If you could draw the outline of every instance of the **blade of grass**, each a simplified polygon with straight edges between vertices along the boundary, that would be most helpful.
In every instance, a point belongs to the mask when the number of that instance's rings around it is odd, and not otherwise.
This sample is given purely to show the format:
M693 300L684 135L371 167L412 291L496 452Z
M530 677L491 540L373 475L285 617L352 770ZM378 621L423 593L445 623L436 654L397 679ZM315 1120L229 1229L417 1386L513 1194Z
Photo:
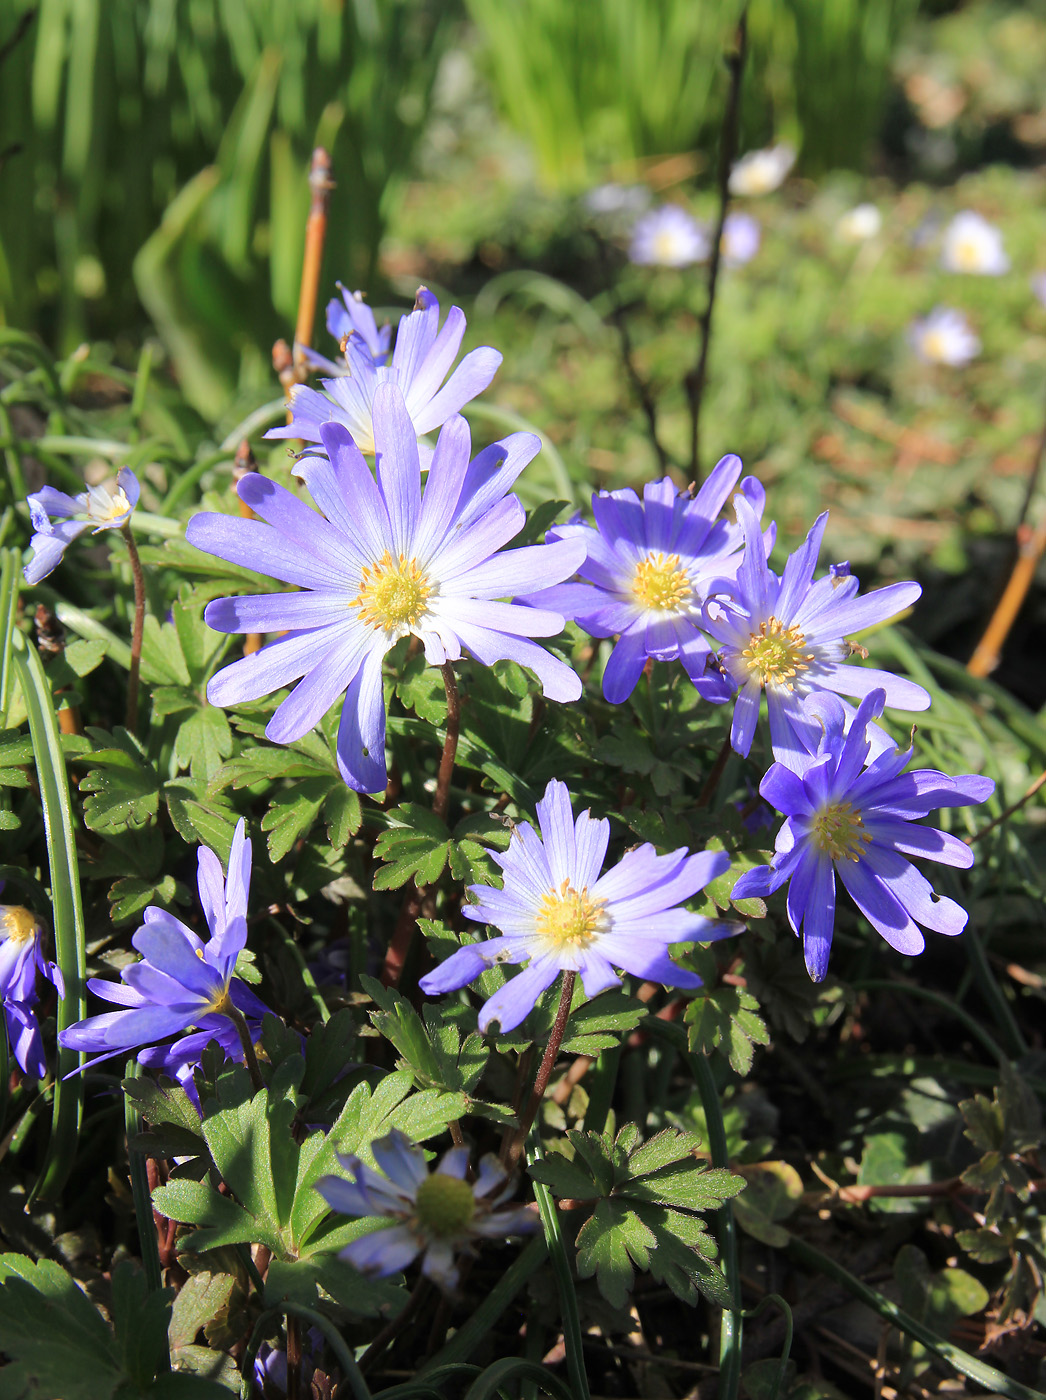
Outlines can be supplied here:
M11 657L26 707L37 770L49 861L56 955L65 983L65 995L57 1004L57 1027L60 1032L86 1016L85 977L85 933L72 809L59 729L50 687L38 652L16 630ZM82 1116L83 1084L81 1076L72 1073L82 1065L81 1053L58 1047L52 1116L52 1131L43 1167L29 1198L30 1203L55 1201L74 1166Z
M559 1299L568 1374L575 1400L588 1400L589 1390L584 1361L582 1334L573 1277L558 1214L550 1190L541 1182L531 1181L556 1282ZM527 1150L527 1162L540 1161L544 1155L538 1133L533 1131ZM470 1397L476 1388L477 1382L469 1391Z
M21 550L7 547L0 552L0 728L6 727L11 695L12 653L19 591L21 580Z

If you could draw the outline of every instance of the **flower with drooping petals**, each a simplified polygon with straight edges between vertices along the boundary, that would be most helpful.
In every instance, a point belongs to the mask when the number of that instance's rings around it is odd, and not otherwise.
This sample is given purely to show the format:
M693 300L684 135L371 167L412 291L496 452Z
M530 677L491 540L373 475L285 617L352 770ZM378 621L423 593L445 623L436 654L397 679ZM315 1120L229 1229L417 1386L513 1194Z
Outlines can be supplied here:
M935 809L969 805L987 800L996 786L991 779L972 775L952 777L933 770L905 771L914 750L889 749L870 761L869 724L881 714L886 695L878 688L865 696L850 726L837 696L817 695L806 702L810 717L820 730L819 741L793 767L775 763L762 780L759 792L787 818L776 838L776 853L771 864L746 872L732 889L732 898L766 897L788 882L787 914L793 931L802 936L807 969L815 982L826 975L834 926L837 876L874 929L897 951L910 955L922 952L926 942L918 925L952 937L962 932L969 915L953 900L939 896L907 857L914 856L962 869L973 865L972 848L951 834L916 823Z
M966 210L956 214L946 230L941 255L941 266L948 271L993 276L1003 275L1010 270L1010 261L1005 252L1001 231L975 211Z
M523 601L562 612L595 637L620 636L604 672L603 693L612 704L622 703L632 692L648 658L667 661L678 658L703 696L724 699L728 694L716 669L707 669L712 651L702 629L702 610L708 582L737 571L743 537L738 525L719 518L743 468L740 458L732 454L721 459L695 496L678 491L668 476L644 488L642 503L631 488L596 493L592 499L595 527L578 522L555 526L549 537L583 541L587 555L579 571L582 580L527 595ZM761 516L765 500L763 489L754 478L747 478L740 488Z
M846 242L855 243L867 241L877 236L882 229L882 216L877 206L871 203L862 203L843 214L836 223L836 235Z
M789 765L802 759L818 735L801 702L806 695L821 689L861 697L881 686L891 707L917 711L929 708L930 696L921 686L885 671L849 664L853 650L845 636L891 619L922 595L916 582L894 583L857 598L859 582L845 563L831 568L828 575L815 582L813 576L828 515L819 516L803 545L787 559L781 577L770 570L758 517L747 499L741 494L734 499L745 540L744 558L733 579L711 584L703 618L706 631L719 645L719 662L737 692L730 739L735 752L748 755L759 716L761 695L766 694L774 759ZM877 752L894 744L886 732L876 727L871 737ZM844 702L844 711L852 717L855 709Z
M35 915L23 906L0 905L0 994L8 1036L16 1061L29 1077L39 1079L46 1073L46 1063L39 1023L34 1009L38 1000L37 973L53 983L60 997L64 997L64 980L58 965L45 959L42 946L43 931ZM5 883L0 879L0 892Z
M104 530L123 529L139 501L140 486L131 468L125 467L119 470L115 490L105 486L91 486L74 497L47 485L27 498L34 532L30 544L34 554L24 569L25 582L34 585L50 574L60 561L66 548L86 530L96 534ZM52 516L60 523L52 523Z
M737 925L710 921L677 907L730 867L723 852L691 853L684 848L660 856L649 843L627 852L619 863L601 875L609 839L609 821L593 819L587 810L574 820L569 793L564 783L552 779L537 807L539 833L528 823L517 824L505 854L491 853L505 875L502 889L481 885L468 887L475 902L462 908L467 917L494 925L503 935L462 947L418 983L429 996L463 987L492 965L527 962L525 970L508 981L481 1007L479 1029L486 1033L496 1021L504 1034L518 1026L561 972L579 972L589 998L620 983L617 969L673 987L696 988L702 979L669 960L668 947L679 942L711 941L737 932Z
M230 1058L242 1058L242 1049L229 1012L234 1009L252 1025L269 1011L233 970L247 939L246 915L251 869L251 845L241 818L233 837L226 880L217 855L201 846L198 857L198 890L211 938L205 943L175 916L153 905L144 911L145 925L131 939L142 960L123 969L120 983L91 978L87 985L96 995L124 1009L88 1018L58 1034L60 1043L73 1050L97 1054L98 1060L145 1045L138 1061L172 1070L197 1057L210 1040L217 1040ZM195 1027L195 1031L170 1046L156 1043Z
M980 353L981 342L962 313L952 308L937 307L926 318L918 318L909 326L908 339L917 357L925 363L930 363L961 367L969 363Z
M324 424L320 431L327 456L305 456L297 470L323 514L316 513L290 492L258 474L246 475L237 486L241 498L261 520L202 513L189 522L186 538L205 551L297 586L303 591L221 599L208 604L204 618L222 633L280 632L286 635L218 672L207 686L211 703L226 706L253 700L304 677L280 705L265 730L274 743L291 743L314 726L344 691L345 698L337 744L338 765L347 784L359 791L376 792L386 787L383 657L401 637L418 636L430 665L458 660L466 648L482 665L510 659L536 672L548 697L563 702L579 698L582 683L569 667L529 639L562 632L563 615L502 601L537 580L550 585L572 574L584 558L584 543L572 540L504 551L526 521L519 499L505 494L540 446L534 434L516 433L469 461L471 440L465 419L453 417L441 432L423 493L416 431L398 387L387 382L374 393L377 479L342 424Z
M782 143L771 147L749 152L733 165L730 173L728 187L731 194L739 196L756 196L773 192L782 185L795 162L797 152L789 145Z
M710 247L707 233L687 211L674 204L666 204L651 211L638 220L634 228L628 256L634 264L680 268L704 261L709 255Z
M726 267L738 267L747 264L759 250L761 239L761 228L757 219L744 211L730 211L724 222L721 244L721 254Z
M322 1177L316 1188L334 1210L353 1217L385 1217L394 1223L352 1240L339 1255L361 1272L381 1277L400 1272L421 1254L423 1274L448 1291L454 1288L459 1277L455 1256L484 1238L496 1238L535 1230L537 1222L533 1212L522 1207L499 1209L515 1189L515 1182L494 1154L483 1156L475 1182L466 1181L469 1159L468 1147L451 1147L430 1173L423 1150L398 1129L370 1145L380 1173L353 1155L339 1155L339 1163L356 1178L351 1182L336 1176Z
M328 303L326 315L327 329L341 348L351 338L369 354L374 366L380 367L388 364L391 346L392 328L387 322L379 329L373 312L364 299L364 294L359 290L351 292L338 283L341 299L334 298ZM310 347L300 345L299 350L310 368L332 376L341 376L350 372L347 360L333 361L321 355Z
M439 302L431 292L420 287L414 310L400 320L390 364L377 363L370 345L360 336L352 333L344 343L347 371L322 382L326 394L300 384L291 393L292 422L269 430L266 436L321 443L323 426L338 423L346 429L361 452L372 455L376 451L373 418L375 397L382 384L396 385L402 395L416 440L442 426L468 402L487 388L501 362L502 354L490 347L481 347L468 353L444 384L459 349L467 324L462 310L452 306L443 327L439 329Z

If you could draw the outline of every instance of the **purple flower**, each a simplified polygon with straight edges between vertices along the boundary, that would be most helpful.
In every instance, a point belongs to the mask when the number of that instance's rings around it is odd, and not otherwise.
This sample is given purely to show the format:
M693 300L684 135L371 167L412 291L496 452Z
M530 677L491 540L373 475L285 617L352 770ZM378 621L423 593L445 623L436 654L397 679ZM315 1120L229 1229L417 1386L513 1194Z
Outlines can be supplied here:
M748 263L759 250L761 239L761 228L759 222L750 214L740 211L731 211L727 216L724 222L721 244L721 252L725 265L729 267L737 267Z
M789 881L787 911L792 930L802 934L806 964L812 979L819 982L826 975L835 918L836 874L868 921L895 950L910 955L924 951L924 937L917 924L953 937L967 925L967 913L951 899L940 897L906 857L914 856L965 869L974 863L971 847L946 832L913 823L935 809L983 802L995 790L991 779L975 776L950 777L933 770L904 771L913 749L885 751L870 762L870 721L881 714L886 697L880 688L864 698L847 732L845 715L837 697L822 694L806 702L811 718L821 731L818 743L793 768L775 762L761 782L760 791L787 819L778 833L773 863L745 873L733 888L733 899L769 895Z
M334 298L328 303L326 320L328 330L341 347L351 338L369 354L374 365L380 367L388 365L393 328L386 322L379 330L374 316L361 291L350 292L339 283L341 299ZM308 346L297 346L310 369L334 376L350 374L347 360L332 361Z
M103 486L91 486L74 498L48 485L27 497L34 533L29 545L35 553L23 571L26 582L33 586L50 574L60 561L67 546L88 529L96 534L102 530L121 529L126 524L139 500L140 488L137 479L129 467L120 468L115 491ZM61 522L53 525L51 517Z
M354 1182L330 1175L317 1182L317 1190L335 1211L355 1217L387 1217L395 1223L355 1239L339 1254L359 1271L381 1277L402 1271L420 1254L423 1273L445 1289L454 1289L459 1274L453 1256L482 1238L493 1238L533 1231L537 1222L533 1212L522 1207L497 1209L512 1194L515 1184L497 1157L489 1153L481 1159L476 1180L471 1184L465 1179L469 1160L467 1147L451 1147L430 1174L423 1150L397 1129L370 1147L383 1176L354 1156L339 1156L339 1163L356 1178Z
M525 596L525 602L561 611L595 637L620 636L607 664L603 680L604 695L612 703L621 703L631 694L649 656L659 660L679 659L697 688L707 698L727 699L730 693L715 670L705 671L712 651L702 631L706 585L716 578L733 576L741 560L742 530L719 516L742 471L741 458L731 454L719 462L695 497L677 491L669 477L645 486L642 504L631 488L599 493L591 500L596 526L576 522L555 527L550 537L583 541L587 555L579 570L583 583L568 583ZM760 484L750 477L740 487L759 515L766 499Z
M226 881L217 855L201 846L198 859L198 890L211 938L205 943L172 914L152 905L144 911L145 924L131 940L143 960L123 969L120 983L91 978L87 985L96 995L125 1009L91 1017L60 1033L59 1042L72 1050L97 1054L100 1059L141 1046L148 1047L139 1056L139 1062L177 1072L211 1040L217 1040L230 1057L243 1058L230 1011L234 1009L250 1021L259 1021L269 1010L234 973L237 957L245 946L247 934L246 914L251 870L251 847L242 818L235 827ZM171 1045L157 1046L157 1042L195 1027L196 1031Z
M925 363L936 363L959 367L967 365L980 353L981 342L963 313L953 308L937 307L924 318L915 318L908 330L908 340L917 357Z
M703 261L709 256L710 248L707 233L687 211L676 205L666 204L653 210L639 219L635 225L629 250L629 259L636 264L680 268Z
M291 394L292 422L270 430L265 436L321 443L323 426L337 423L347 429L360 452L375 454L374 405L378 389L386 383L399 386L416 439L441 426L471 400L488 387L503 357L491 347L480 347L467 354L445 385L444 381L459 350L467 324L462 310L452 306L443 328L439 330L439 303L429 290L421 286L414 310L400 320L390 365L381 362L373 353L382 343L361 334L350 334L344 345L347 368L322 382L327 395L300 384ZM358 320L366 310L360 303L355 310Z
M441 432L423 493L416 433L398 387L383 383L374 396L377 480L342 424L324 424L320 433L328 457L308 456L297 467L323 516L263 476L251 474L239 481L239 494L262 521L212 514L197 515L187 527L188 540L208 552L298 586L303 591L221 599L207 605L206 622L220 632L287 632L285 636L219 672L207 686L210 702L225 706L253 700L304 676L271 718L265 733L276 743L290 743L309 731L345 691L336 753L345 783L359 791L378 792L386 786L382 660L397 640L409 634L420 638L430 665L459 659L464 647L484 665L508 658L534 670L550 699L577 700L582 685L572 670L529 638L554 636L564 628L561 614L498 601L537 581L554 584L575 571L584 556L584 544L573 540L498 552L524 525L524 508L507 491L538 449L538 438L521 432L491 446L470 463L470 433L462 417L451 418Z
M661 857L649 843L628 852L618 864L600 876L609 838L609 821L593 819L587 811L574 820L568 790L562 782L551 780L537 809L540 836L528 822L516 826L507 852L492 855L504 872L503 888L474 885L468 890L476 902L462 909L471 918L495 925L503 935L461 948L418 984L430 996L462 987L494 964L529 962L524 971L507 982L481 1009L478 1026L485 1034L495 1021L505 1033L518 1026L562 971L579 972L589 998L620 983L616 966L635 976L682 988L700 987L701 978L670 961L667 946L679 942L710 941L738 931L734 924L716 923L677 907L730 867L725 853L702 852L692 856L684 847Z
M709 584L710 600L704 608L704 628L719 644L719 661L737 694L731 729L731 745L742 756L749 753L759 716L761 693L766 692L773 757L789 766L802 759L817 740L818 730L801 705L805 695L824 690L862 697L881 686L888 704L907 710L928 709L931 698L922 687L885 671L849 664L854 649L844 637L888 620L919 598L922 588L915 582L892 583L858 599L859 582L844 563L816 582L812 581L828 513L819 516L803 545L788 558L781 577L769 569L758 517L745 495L734 500L745 539L745 553L735 578ZM875 752L894 747L890 737L876 726L871 737ZM844 702L844 710L852 717L854 708Z
M37 1002L37 973L52 982L61 998L65 995L64 981L59 966L45 959L42 947L42 928L32 912L21 906L0 906L0 994L9 1041L17 1063L29 1077L38 1079L44 1076L46 1068L42 1037L34 1008ZM0 892L5 883L0 880Z

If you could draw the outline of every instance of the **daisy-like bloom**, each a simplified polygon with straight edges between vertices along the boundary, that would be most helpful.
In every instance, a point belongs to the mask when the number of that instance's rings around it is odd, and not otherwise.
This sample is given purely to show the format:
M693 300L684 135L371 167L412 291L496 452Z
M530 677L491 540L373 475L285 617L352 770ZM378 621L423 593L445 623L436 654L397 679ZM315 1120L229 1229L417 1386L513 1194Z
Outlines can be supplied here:
M115 488L104 486L89 486L86 491L73 497L52 487L46 486L27 497L34 534L29 545L35 553L23 570L26 582L33 586L50 574L60 561L66 548L86 530L96 534L104 530L123 529L139 501L140 486L131 468L124 467L119 471Z
M721 255L727 267L737 267L748 263L759 250L761 239L761 228L757 219L744 211L730 211L725 218L721 242Z
M836 225L836 233L839 238L847 242L856 243L867 241L877 236L882 228L882 216L876 205L869 203L863 203L842 214Z
M995 276L1003 275L1010 270L1010 261L1004 250L1001 231L977 213L969 210L957 213L946 230L940 258L941 266L947 271Z
M561 972L579 972L589 998L620 983L617 969L670 986L691 989L701 985L701 978L670 961L667 947L676 943L715 940L737 932L737 924L711 921L677 907L729 868L729 858L722 852L689 853L684 847L660 857L649 843L629 851L617 865L600 875L609 840L609 821L593 819L587 810L574 820L569 792L563 783L552 779L536 809L540 834L528 822L515 826L507 852L491 854L504 873L502 889L477 884L468 889L475 902L462 910L470 918L495 925L503 935L462 947L418 983L431 996L463 987L492 965L528 962L527 967L498 990L480 1010L479 1027L485 1034L496 1021L504 1034L518 1026Z
M647 209L651 201L650 191L643 185L628 186L610 182L593 188L582 197L582 205L589 214L598 219L616 220L622 217L636 217Z
M709 256L710 246L707 233L687 211L675 204L665 204L651 211L638 220L634 228L629 250L629 258L634 264L680 268L704 261Z
M469 461L471 440L466 422L455 416L441 431L423 494L416 430L398 387L383 383L374 395L377 480L343 426L324 423L320 434L327 456L307 456L297 467L322 515L312 511L296 496L261 475L249 474L238 483L239 494L261 520L202 513L189 522L186 538L202 550L297 586L303 591L221 599L209 604L204 615L211 628L227 633L282 632L286 635L220 671L207 686L210 702L226 707L257 698L304 677L270 720L265 734L276 743L291 743L314 726L345 691L336 753L345 782L358 791L377 792L386 787L382 658L402 636L417 636L433 666L460 659L463 647L484 665L508 658L534 671L551 699L568 702L581 696L581 682L572 670L529 638L555 636L564 626L563 615L500 601L539 581L550 585L572 574L584 558L584 543L572 540L499 552L523 527L526 513L516 497L505 494L540 446L533 434L514 434Z
M741 458L732 454L721 459L695 496L679 492L668 477L645 486L642 503L631 488L596 493L591 500L596 527L578 522L556 526L549 537L583 541L587 555L579 570L582 580L527 595L525 601L537 607L550 607L575 621L594 637L621 636L608 661L603 680L604 695L612 703L622 703L631 694L648 659L681 661L692 681L706 698L729 698L717 669L707 669L712 650L702 631L702 609L709 581L734 574L741 560L742 533L738 526L719 517L742 472ZM747 477L740 489L761 515L766 497L758 481Z
M936 307L927 317L914 320L908 330L908 340L917 357L925 363L940 364L961 367L969 363L980 353L981 342L962 313L952 308Z
M361 1272L381 1277L400 1272L421 1254L423 1274L448 1291L455 1288L459 1272L454 1257L484 1238L494 1238L534 1231L537 1222L534 1213L522 1207L498 1209L512 1194L516 1185L496 1156L487 1153L481 1160L475 1182L465 1180L469 1159L467 1147L451 1147L430 1174L423 1150L397 1129L373 1143L370 1150L381 1171L377 1172L353 1155L339 1155L338 1161L356 1179L351 1182L336 1176L321 1177L316 1189L336 1212L355 1217L386 1217L391 1223L350 1242L339 1255Z
M44 957L42 945L43 931L35 915L25 907L0 905L0 994L9 1042L19 1065L30 1078L42 1079L47 1069L38 1020L34 1010L37 1000L37 973L53 983L60 997L64 997L64 982L60 968ZM0 892L5 885L0 880Z
M796 152L791 146L782 143L771 147L750 152L735 163L730 172L728 187L731 194L738 196L756 196L773 192L783 184L796 159Z
M819 516L803 545L787 559L781 577L769 569L758 517L747 499L740 495L734 499L745 540L744 557L735 579L709 585L710 600L704 608L705 629L719 644L719 662L738 693L732 720L731 745L741 755L749 754L759 715L761 695L765 690L774 758L790 766L803 757L817 737L817 728L801 705L805 695L823 690L861 697L882 686L888 705L906 710L925 710L931 698L922 687L884 671L848 664L854 649L845 637L886 621L916 601L922 590L916 582L894 583L857 598L859 582L846 563L832 567L828 575L815 582L813 578L828 513ZM871 738L878 751L894 742L877 727ZM854 707L844 704L844 711L852 716Z
M350 334L343 344L347 368L335 377L322 381L326 394L300 384L291 392L292 423L271 429L265 436L321 443L324 425L341 424L362 453L375 454L374 403L379 388L387 383L399 387L416 439L438 428L488 387L502 359L500 352L485 346L469 352L444 384L458 352L466 329L466 318L460 308L452 307L441 330L439 326L440 305L432 293L420 286L414 310L400 320L390 364L376 362L371 345L360 334Z
M326 315L327 329L341 348L352 337L366 350L375 366L388 365L393 328L387 323L379 329L372 311L365 301L362 291L351 292L338 283L341 299L334 298L328 303ZM299 347L310 368L332 376L340 376L350 372L347 361L332 361L321 355L310 347Z
M138 1056L140 1063L173 1069L186 1062L185 1057L199 1054L210 1040L217 1040L230 1057L243 1058L232 1016L237 1013L250 1023L259 1021L269 1010L233 972L247 937L246 915L251 869L251 848L242 818L236 826L230 853L227 881L217 855L201 846L198 858L198 892L211 938L205 943L174 915L152 905L144 911L145 925L131 939L142 960L123 969L119 983L89 978L88 987L101 998L125 1009L90 1017L60 1033L58 1041L69 1049L95 1054L100 1059L141 1046L148 1047ZM193 1028L195 1032L172 1045L156 1048L157 1042Z
M968 914L951 899L940 897L907 857L913 856L964 869L973 864L972 848L948 833L914 823L936 809L981 803L995 790L991 779L975 776L950 777L933 770L904 771L914 750L891 749L870 761L870 723L881 714L886 695L878 688L864 698L847 732L847 718L837 697L824 695L807 702L811 717L820 729L819 741L794 768L776 762L761 781L760 793L787 818L776 837L776 853L771 864L745 873L733 888L732 898L765 897L789 882L787 911L792 930L802 935L806 965L814 982L826 975L835 919L837 875L861 912L884 939L899 952L910 955L924 951L924 937L918 925L953 937L966 926Z

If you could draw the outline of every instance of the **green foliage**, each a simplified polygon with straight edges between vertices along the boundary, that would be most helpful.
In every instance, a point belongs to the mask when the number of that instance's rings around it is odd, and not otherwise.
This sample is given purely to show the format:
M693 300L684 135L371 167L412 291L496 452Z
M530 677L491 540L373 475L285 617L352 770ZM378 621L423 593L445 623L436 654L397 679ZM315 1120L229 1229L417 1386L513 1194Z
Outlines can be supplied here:
M228 1391L221 1385L199 1377L171 1376L167 1371L168 1331L171 1309L168 1292L147 1292L141 1272L127 1260L116 1267L112 1279L112 1330L64 1268L49 1259L34 1263L21 1253L0 1255L0 1333L8 1362L0 1382L0 1394L13 1400L103 1400L116 1394L190 1400L227 1400Z
M979 1094L959 1104L965 1123L965 1135L982 1155L962 1172L962 1182L990 1194L984 1212L987 1225L995 1225L1003 1215L1007 1187L1021 1199L1027 1199L1030 1178L1028 1167L1020 1160L1022 1154L1035 1152L1042 1145L1042 1117L1040 1107L1032 1090L1012 1068L1004 1064L1000 1068L1000 1080L990 1100Z
M727 1284L713 1262L717 1249L699 1212L715 1209L744 1188L743 1180L727 1171L710 1169L695 1157L700 1141L692 1134L667 1129L641 1144L636 1125L627 1125L616 1136L570 1131L565 1135L573 1156L552 1155L530 1166L530 1175L549 1186L556 1196L597 1204L577 1236L579 1276L595 1276L600 1291L613 1306L624 1307L632 1287L635 1268L648 1272L685 1301L695 1301L698 1291L721 1304L727 1295Z
M751 1071L756 1045L768 1045L770 1041L769 1031L758 1011L759 1003L747 990L729 985L723 985L698 995L687 1005L685 1016L688 1027L690 1049L708 1055L715 1049L725 1056L736 1073L744 1075Z

